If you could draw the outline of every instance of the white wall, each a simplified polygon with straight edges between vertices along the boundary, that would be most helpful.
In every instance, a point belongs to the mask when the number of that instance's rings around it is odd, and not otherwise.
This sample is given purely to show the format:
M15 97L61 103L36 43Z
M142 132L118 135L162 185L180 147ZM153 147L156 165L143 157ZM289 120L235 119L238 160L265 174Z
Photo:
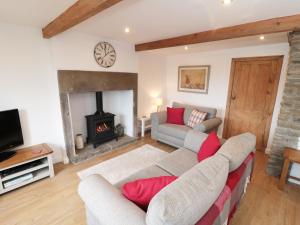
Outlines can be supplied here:
M218 116L224 119L226 107L227 96L231 65L232 58L261 56L284 55L284 62L279 84L278 93L276 100L270 132L270 136L268 146L269 148L273 137L279 112L281 99L286 75L286 70L288 59L289 46L288 43L277 44L251 47L237 48L215 51L196 53L176 55L169 56L167 59L167 100L169 105L174 101L178 101L192 104L201 105L212 107L216 107L218 110ZM211 65L211 69L208 94L203 94L178 92L177 89L178 66L182 66L185 65ZM219 135L222 135L223 123L219 130Z
M140 117L145 115L149 117L151 113L156 111L157 109L155 105L155 98L163 98L163 101L166 102L166 57L158 54L140 53L139 56L139 65L138 88L138 116Z
M116 124L120 123L124 126L125 130L124 129L125 134L129 135L130 136L134 136L134 121L133 100L133 93L132 89L127 91L107 91L103 92L103 107L105 112L110 112L116 115L117 115L115 119Z
M96 112L95 93L89 92L87 93L82 93L70 94L70 106L71 112L72 124L74 136L74 139L76 134L83 134L84 138L88 137L87 136L87 129L85 115L90 115Z
M0 110L5 110L15 108L19 108L24 138L24 145L27 146L46 142L54 149L54 161L60 161L62 158L62 149L65 147L60 109L59 96L57 82L54 69L51 62L50 45L49 41L42 38L40 29L11 25L0 23L0 104Z
M57 76L57 69L102 71L137 72L138 68L137 56L135 54L133 45L78 33L71 31L66 32L50 40L44 39L40 29L23 26L18 26L10 24L0 23L0 96L0 110L5 110L13 108L19 108L21 112L21 120L24 136L25 146L46 142L54 149L54 162L62 161L65 156L65 146L62 123L60 105ZM93 52L94 46L100 41L109 41L115 47L117 54L117 60L114 66L108 69L104 69L97 64L93 57Z
M134 46L125 42L110 40L103 38L91 35L80 33L70 30L52 38L51 43L54 65L55 69L60 70L75 70L98 71L130 72L137 73L138 71L138 60L136 52L135 54ZM101 41L107 41L112 44L116 51L117 56L115 64L109 68L104 68L99 66L95 60L93 51L96 44Z

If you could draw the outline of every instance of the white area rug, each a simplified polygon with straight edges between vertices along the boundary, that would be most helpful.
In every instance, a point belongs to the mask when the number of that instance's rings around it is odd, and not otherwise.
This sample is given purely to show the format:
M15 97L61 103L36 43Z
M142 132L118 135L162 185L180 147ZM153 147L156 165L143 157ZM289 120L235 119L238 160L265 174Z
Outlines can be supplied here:
M150 145L146 144L146 145L114 158L103 162L84 170L78 172L77 175L82 179L83 179L90 175L95 174L99 174L106 178L110 183L114 184L120 181L130 175L142 169L152 165L168 154L168 153L164 151Z

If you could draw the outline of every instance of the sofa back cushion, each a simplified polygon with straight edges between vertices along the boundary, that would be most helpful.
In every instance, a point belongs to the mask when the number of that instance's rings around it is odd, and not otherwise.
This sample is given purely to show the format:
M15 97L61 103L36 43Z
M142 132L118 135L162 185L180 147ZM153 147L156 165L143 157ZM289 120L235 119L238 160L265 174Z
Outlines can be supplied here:
M206 119L216 118L217 109L215 108L206 107L196 106L185 104L180 103L176 102L173 102L173 107L176 108L185 108L184 115L184 122L186 126L188 123L189 118L191 113L193 109L197 109L199 111L208 113L207 114Z
M220 155L215 155L207 159L196 165L173 182L160 191L151 201L149 205L146 217L146 221L147 225L172 225L195 224L207 211L216 200L223 189L227 179L229 166L228 159Z
M200 131L193 130L189 130L185 138L184 143L184 147L196 153L198 153L199 150L202 144L206 139L208 136L208 134L200 132Z
M238 168L252 151L255 151L256 141L256 136L250 133L244 133L239 135L230 138L223 144L216 154L222 155L228 159L229 161L229 168L230 172L233 171Z

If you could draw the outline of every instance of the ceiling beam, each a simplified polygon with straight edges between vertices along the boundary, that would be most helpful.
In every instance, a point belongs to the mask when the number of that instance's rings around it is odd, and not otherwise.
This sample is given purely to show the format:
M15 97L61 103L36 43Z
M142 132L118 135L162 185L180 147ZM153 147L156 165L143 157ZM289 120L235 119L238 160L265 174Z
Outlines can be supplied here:
M151 50L184 45L194 44L215 41L237 38L249 36L260 35L274 33L292 31L300 28L300 14L297 15L282 17L259 21L243 24L212 30L186 35L150 42L138 44L135 45L135 51L142 51Z
M91 17L108 8L122 1L123 0L79 0L75 3L59 16L56 18L45 27L42 30L44 39L45 38L50 38L58 34L63 32L76 25Z

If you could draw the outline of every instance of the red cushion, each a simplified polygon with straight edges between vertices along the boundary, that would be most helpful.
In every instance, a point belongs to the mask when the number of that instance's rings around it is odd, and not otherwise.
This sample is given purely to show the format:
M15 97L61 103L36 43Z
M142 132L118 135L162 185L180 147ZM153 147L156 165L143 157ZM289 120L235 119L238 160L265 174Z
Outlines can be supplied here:
M167 107L167 123L182 125L184 125L184 119L183 121L184 112L184 108L173 108Z
M132 201L142 208L146 210L151 200L159 191L172 182L178 177L174 176L161 176L159 177L155 177L151 178L141 179L131 182L125 183L122 187L122 192L124 196L128 199Z
M206 139L202 144L198 153L198 160L199 162L215 154L221 146L221 144L217 135L215 132L211 132Z

